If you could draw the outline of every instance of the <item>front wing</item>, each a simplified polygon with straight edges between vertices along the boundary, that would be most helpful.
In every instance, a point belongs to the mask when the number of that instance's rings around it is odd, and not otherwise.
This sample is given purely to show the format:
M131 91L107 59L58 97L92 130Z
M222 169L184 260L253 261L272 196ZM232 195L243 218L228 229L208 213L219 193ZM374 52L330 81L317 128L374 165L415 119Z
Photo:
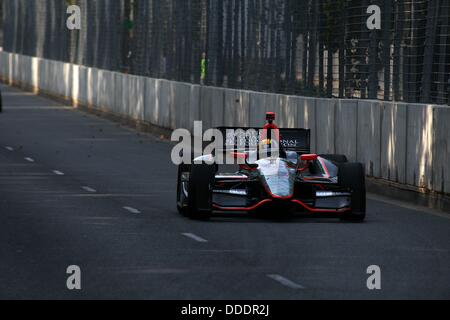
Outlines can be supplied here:
M294 197L281 199L273 197L266 192L257 179L252 180L245 175L236 174L238 175L216 176L216 183L212 195L212 206L214 210L226 212L246 212L255 211L259 209L280 210L295 208L296 211L311 214L317 213L332 214L340 214L351 212L351 207L352 191L344 189L335 184L330 181L326 182L300 182L296 183Z

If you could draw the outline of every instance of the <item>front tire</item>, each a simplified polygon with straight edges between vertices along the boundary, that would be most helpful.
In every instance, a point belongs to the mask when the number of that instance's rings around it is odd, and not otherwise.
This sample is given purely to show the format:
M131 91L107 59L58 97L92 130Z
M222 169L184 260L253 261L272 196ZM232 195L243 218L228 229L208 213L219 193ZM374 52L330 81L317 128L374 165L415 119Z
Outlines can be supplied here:
M188 184L188 180L183 177L189 174L190 174L191 169L191 165L181 164L178 168L177 190L177 207L178 211L181 215L186 216L187 214L187 203L188 195L185 194L186 189L186 184ZM187 181L184 181L184 179L187 180Z
M191 168L189 182L188 193L189 195L188 200L187 213L188 217L194 220L209 220L212 214L212 188L214 184L216 171L216 166L212 165L200 164L202 165L192 165Z
M366 194L365 175L365 171L363 165L359 163L345 163L339 165L339 171L338 180L341 187L348 188L352 193L352 210L350 213L346 213L341 219L342 221L361 222L365 221L366 215Z

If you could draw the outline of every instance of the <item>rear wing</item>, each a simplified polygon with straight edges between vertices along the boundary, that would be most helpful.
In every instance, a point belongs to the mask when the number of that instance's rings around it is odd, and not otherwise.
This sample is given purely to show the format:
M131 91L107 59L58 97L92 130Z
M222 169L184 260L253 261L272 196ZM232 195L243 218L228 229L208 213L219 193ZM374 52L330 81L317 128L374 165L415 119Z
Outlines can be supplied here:
M222 134L224 138L224 150L243 151L253 148L259 144L263 131L267 134L266 130L259 128L248 128L226 127L217 128ZM302 154L311 154L311 130L303 129L279 129L280 141L281 147L286 151L293 151Z

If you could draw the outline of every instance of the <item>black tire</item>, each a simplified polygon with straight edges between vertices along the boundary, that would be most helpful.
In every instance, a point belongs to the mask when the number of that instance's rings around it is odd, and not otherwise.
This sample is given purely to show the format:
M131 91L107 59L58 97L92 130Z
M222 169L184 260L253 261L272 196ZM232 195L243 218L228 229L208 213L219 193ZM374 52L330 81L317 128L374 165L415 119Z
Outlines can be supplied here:
M319 156L332 162L334 162L339 164L342 163L348 163L348 158L344 155L338 155L324 154L326 155L321 155Z
M364 166L359 163L344 163L339 165L339 170L338 181L340 186L350 189L352 193L352 211L344 215L341 220L345 221L362 222L366 219L366 196L365 173Z
M177 207L178 211L181 215L186 216L187 214L187 199L184 198L184 193L182 193L182 175L185 173L190 173L191 169L191 165L181 164L178 168L177 190Z
M214 182L217 170L215 165L210 165L202 164L200 165L192 165L191 167L188 191L188 199L187 214L189 218L196 220L207 220L211 217L212 211L212 189Z
M2 94L0 90L0 113L2 113Z

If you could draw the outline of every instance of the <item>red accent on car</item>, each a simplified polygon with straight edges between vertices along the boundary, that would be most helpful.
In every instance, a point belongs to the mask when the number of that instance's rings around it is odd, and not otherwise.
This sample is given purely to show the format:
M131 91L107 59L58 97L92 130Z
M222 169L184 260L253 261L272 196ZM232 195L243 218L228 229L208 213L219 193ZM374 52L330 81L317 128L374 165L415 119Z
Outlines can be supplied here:
M240 169L246 171L256 171L257 169L256 167L252 167L248 165L240 165Z
M323 159L320 159L320 163L321 163L325 171L326 176L329 178L331 177L331 176L324 160L323 162Z
M275 137L271 137L271 139L273 139L279 142L280 140L281 142L281 137L278 126L276 124L272 123L269 123L264 126L262 131L261 134L261 141L265 140L268 138L268 134L269 130L270 132L274 131L275 135Z
M246 212L255 210L258 208L268 203L272 203L274 201L270 199L265 199L250 207L222 207L215 204L213 204L213 208L216 210L221 211L230 211L241 212L239 211ZM292 200L290 201L301 206L305 209L311 213L333 213L342 214L351 211L351 209L349 208L339 209L335 210L331 209L316 209L309 206L299 200Z
M302 155L301 157L301 161L314 161L318 160L318 155L316 154L305 154L307 155Z
M231 155L236 159L246 159L248 158L248 154L246 153L232 152Z

